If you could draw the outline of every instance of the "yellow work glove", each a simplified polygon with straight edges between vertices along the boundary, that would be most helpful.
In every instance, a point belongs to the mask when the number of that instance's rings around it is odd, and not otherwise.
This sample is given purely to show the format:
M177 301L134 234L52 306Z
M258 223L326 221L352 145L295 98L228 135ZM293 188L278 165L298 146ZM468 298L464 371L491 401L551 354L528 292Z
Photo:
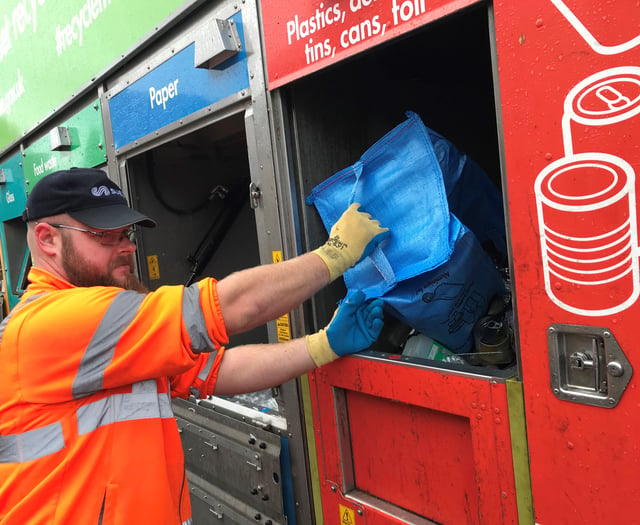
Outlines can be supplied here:
M328 239L325 244L313 251L322 258L329 270L331 282L339 277L348 269L372 252L375 246L389 235L389 228L382 228L377 220L372 219L370 214L358 210L361 204L353 203L341 216L331 229Z
M365 294L361 291L356 291L351 293L342 301L329 324L326 328L306 337L307 350L318 368L342 356L358 352L366 349L377 339L383 326L383 302L380 298L365 302Z

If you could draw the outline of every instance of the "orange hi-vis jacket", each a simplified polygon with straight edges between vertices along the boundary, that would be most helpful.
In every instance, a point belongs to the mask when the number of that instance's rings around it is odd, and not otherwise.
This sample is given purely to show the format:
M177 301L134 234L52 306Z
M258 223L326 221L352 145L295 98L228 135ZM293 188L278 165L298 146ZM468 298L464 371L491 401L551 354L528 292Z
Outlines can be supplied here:
M200 397L212 394L227 339L214 279L205 279L189 287L164 286L148 295L115 287L77 287L35 267L29 273L30 284L20 302L0 326L0 525L140 524L171 525L191 524L191 512L182 448L170 398L174 396L186 397L195 390Z

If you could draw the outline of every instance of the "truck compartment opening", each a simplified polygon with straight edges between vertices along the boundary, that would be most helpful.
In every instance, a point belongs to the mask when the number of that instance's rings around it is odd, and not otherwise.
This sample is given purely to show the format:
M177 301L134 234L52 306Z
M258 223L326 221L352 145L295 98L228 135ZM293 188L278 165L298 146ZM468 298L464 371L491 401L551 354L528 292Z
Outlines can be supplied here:
M326 231L315 209L304 204L304 199L313 188L332 175L356 162L367 149L405 119L407 111L415 112L428 128L441 135L478 164L497 188L502 191L499 143L495 100L489 15L485 6L472 6L440 20L428 24L402 37L295 82L283 90L290 112L292 140L296 153L296 172L302 193L299 197L307 219L308 248L316 247L326 237ZM498 323L478 328L476 339L484 341L475 345L484 349L481 358L464 354L462 364L504 368L515 363L512 339L504 328L493 330L490 342L487 335ZM395 358L402 354L409 335L415 335L413 328L389 315L385 321L385 329L374 350L389 353ZM328 322L335 305L345 293L344 285L334 284L329 290L317 295L318 327ZM504 257L496 262L508 286L508 260ZM435 341L430 350L455 362L461 361L452 357ZM403 359L419 362L425 353L414 350L404 353ZM412 338L412 346L425 345L424 341ZM501 305L491 304L484 314Z

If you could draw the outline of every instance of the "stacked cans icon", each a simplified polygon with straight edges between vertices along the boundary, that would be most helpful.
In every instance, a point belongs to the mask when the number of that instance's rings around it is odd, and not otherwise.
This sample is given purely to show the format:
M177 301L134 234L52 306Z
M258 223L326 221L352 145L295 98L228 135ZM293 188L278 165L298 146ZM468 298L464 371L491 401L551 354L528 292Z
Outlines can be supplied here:
M638 129L636 117L640 112L640 67L621 67L603 71L589 77L575 86L566 97L562 125L565 156L549 165L537 176L535 187L541 250L546 292L552 301L565 310L587 316L607 315L621 311L633 304L640 294L640 284L635 189L635 168L640 168L640 158L628 159L622 157L635 149L624 142L633 139L632 127Z

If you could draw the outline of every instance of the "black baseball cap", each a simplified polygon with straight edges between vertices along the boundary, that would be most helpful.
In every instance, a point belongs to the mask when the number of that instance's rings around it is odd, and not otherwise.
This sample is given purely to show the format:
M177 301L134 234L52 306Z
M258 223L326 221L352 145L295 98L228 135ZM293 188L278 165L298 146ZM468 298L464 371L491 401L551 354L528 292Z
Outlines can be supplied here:
M122 191L102 170L89 168L73 168L49 174L37 182L28 197L22 219L26 222L65 213L89 227L99 229L116 229L135 224L150 227L156 227L155 221L135 210L130 208Z

